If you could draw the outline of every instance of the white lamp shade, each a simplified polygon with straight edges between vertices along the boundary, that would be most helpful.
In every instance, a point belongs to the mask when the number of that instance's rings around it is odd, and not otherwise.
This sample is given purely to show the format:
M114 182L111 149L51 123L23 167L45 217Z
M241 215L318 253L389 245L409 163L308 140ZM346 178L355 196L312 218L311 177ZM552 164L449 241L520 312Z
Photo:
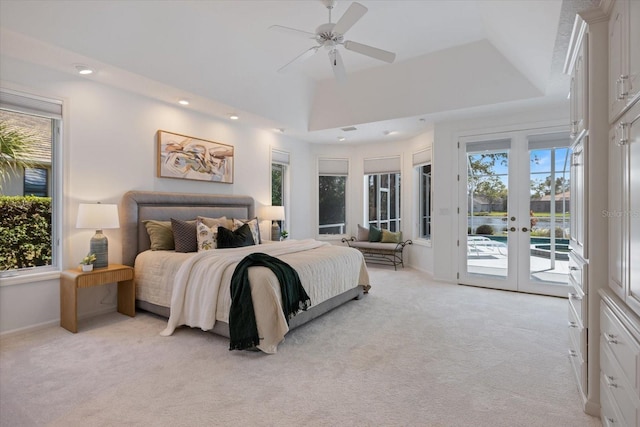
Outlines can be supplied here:
M79 204L76 228L85 228L97 230L119 228L119 219L117 205L115 204Z
M265 206L262 211L262 215L263 219L275 221L284 220L285 218L285 211L283 206Z

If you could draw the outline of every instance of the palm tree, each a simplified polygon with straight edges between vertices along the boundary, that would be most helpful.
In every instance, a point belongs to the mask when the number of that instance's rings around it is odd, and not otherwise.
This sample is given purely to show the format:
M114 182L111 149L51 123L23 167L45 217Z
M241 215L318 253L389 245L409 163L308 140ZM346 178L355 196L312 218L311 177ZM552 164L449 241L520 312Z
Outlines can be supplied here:
M10 128L5 121L0 121L0 191L2 190L2 186L9 179L10 175L18 175L25 168L33 167L34 163L31 159L33 154L32 143L33 135L26 132Z

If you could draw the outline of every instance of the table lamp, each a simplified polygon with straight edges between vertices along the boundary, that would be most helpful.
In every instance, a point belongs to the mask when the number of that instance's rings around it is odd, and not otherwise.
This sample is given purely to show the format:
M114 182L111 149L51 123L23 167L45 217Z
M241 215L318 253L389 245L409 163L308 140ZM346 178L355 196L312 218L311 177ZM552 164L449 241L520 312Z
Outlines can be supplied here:
M280 241L280 228L278 222L285 219L285 213L284 206L265 206L263 212L263 217L268 220L272 220L271 237L271 241Z
M87 228L96 230L96 234L91 239L89 253L96 254L96 261L93 263L95 268L108 267L108 238L103 234L102 229L108 229L119 228L119 221L117 204L79 204L76 228Z

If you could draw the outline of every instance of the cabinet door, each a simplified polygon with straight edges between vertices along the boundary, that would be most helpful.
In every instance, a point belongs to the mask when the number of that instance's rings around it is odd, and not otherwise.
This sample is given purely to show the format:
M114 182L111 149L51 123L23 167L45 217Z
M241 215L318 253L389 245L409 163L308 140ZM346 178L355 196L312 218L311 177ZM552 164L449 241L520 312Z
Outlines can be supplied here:
M571 128L571 137L579 137L588 126L587 105L588 94L587 75L588 36L586 32L580 44L579 50L571 77L570 90L571 101L570 106Z
M627 258L629 275L628 278L628 286L626 302L636 313L640 314L640 104L636 103L636 106L630 112L630 116L627 147L628 159L627 163L629 180L626 195L628 198L628 219L629 257Z
M571 215L570 222L570 247L573 252L585 259L589 258L586 250L586 226L587 222L586 215L586 198L587 190L585 178L586 177L585 170L587 162L588 136L584 136L572 146L572 153L570 173L570 195L571 193L570 206Z
M628 61L628 100L632 101L635 97L640 95L640 1L635 0L629 2L629 19L627 20L628 30L628 47L626 50L629 56Z
M620 144L620 126L615 126L610 130L609 147L609 182L608 209L606 213L608 220L609 242L609 286L620 298L624 299L625 291L625 276L624 272L625 264L625 255L624 220L623 221L624 208L623 204L625 191L624 192L625 172L625 153L626 147Z
M621 77L624 76L625 66L625 43L626 29L625 20L628 19L628 1L624 0L619 0L615 2L611 12L609 23L609 122L613 122L625 106L626 101L623 95L623 83Z

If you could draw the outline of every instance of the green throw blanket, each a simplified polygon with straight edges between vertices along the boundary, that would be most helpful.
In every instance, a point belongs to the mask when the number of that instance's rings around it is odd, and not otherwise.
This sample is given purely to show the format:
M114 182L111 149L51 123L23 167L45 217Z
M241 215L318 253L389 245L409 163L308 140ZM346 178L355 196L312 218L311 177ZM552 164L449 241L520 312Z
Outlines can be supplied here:
M302 286L297 272L285 262L264 253L254 253L245 257L235 268L231 281L231 305L229 315L230 350L243 350L259 345L260 340L258 334L248 275L248 268L254 266L263 266L271 269L276 276L280 284L282 296L282 306L287 322L301 310L306 310L310 305L310 299Z

